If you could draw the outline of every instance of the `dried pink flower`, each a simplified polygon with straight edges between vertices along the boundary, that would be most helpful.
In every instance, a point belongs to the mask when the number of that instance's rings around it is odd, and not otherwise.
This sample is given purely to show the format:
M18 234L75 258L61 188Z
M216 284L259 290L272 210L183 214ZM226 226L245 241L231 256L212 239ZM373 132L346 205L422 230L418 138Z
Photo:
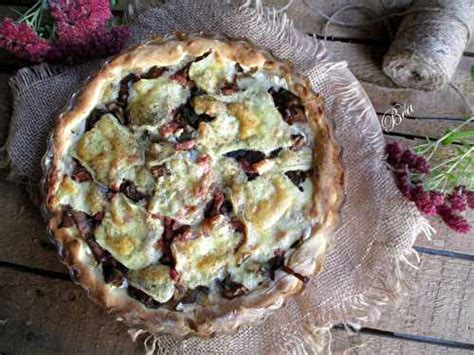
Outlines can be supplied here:
M425 191L422 185L417 185L412 188L410 193L411 199L416 205L419 211L428 216L435 215L437 211L437 205L435 204L436 196L429 191Z
M43 61L51 47L51 43L48 41L40 38L34 31L34 30L25 23L15 24L13 20L7 17L0 25L0 47L3 48L19 57L35 62Z
M467 196L464 192L462 187L458 188L457 188L452 192L448 195L447 200L454 211L458 211L461 212L466 210L467 206Z
M394 166L399 164L403 153L403 146L398 142L392 142L394 143L387 144L386 147L387 161L390 165Z
M97 31L103 32L106 28L107 22L112 16L110 9L108 0L77 0L73 1L67 0L54 0L50 2L51 14L55 20L56 34L61 41L66 41L72 43L81 43L89 41L89 36Z
M469 190L465 190L466 197L467 201L467 204L470 209L474 209L474 191Z
M450 207L444 204L437 208L437 213L448 226L455 231L459 233L463 233L464 234L469 232L471 228L469 224L466 219L459 215L454 213L454 212Z

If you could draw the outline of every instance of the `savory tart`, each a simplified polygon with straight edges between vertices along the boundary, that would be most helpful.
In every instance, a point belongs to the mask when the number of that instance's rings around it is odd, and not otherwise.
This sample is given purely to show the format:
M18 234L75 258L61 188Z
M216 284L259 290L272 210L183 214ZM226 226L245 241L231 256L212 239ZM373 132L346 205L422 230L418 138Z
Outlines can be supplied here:
M145 327L153 333L163 332L183 336L233 332L239 325L252 323L283 304L285 299L299 292L321 266L330 233L336 222L342 198L343 176L339 151L323 114L321 97L312 92L308 83L293 73L289 65L242 41L227 41L197 36L166 40L155 39L131 49L107 63L83 89L70 109L60 115L51 140L49 169L46 178L46 205L50 215L49 226L65 263L93 299L132 325Z

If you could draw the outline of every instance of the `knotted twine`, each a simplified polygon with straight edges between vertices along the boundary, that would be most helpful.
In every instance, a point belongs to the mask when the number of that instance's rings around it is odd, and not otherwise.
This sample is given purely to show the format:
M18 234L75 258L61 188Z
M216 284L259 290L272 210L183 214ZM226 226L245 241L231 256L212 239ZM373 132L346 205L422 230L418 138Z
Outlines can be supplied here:
M326 349L327 331L332 324L344 322L354 326L379 318L379 306L393 302L405 291L404 272L411 256L417 256L411 246L419 232L429 233L429 226L412 205L399 192L383 161L384 141L376 114L361 86L347 68L347 63L334 61L324 44L296 30L285 14L265 9L260 0L231 2L224 0L175 0L160 7L152 3L132 3L127 19L133 31L133 44L141 41L148 35L166 36L175 31L190 33L215 33L246 40L272 52L276 57L292 62L296 70L310 80L314 90L321 93L325 99L325 113L335 126L335 134L342 147L347 179L345 190L346 200L341 213L342 222L336 232L322 272L314 276L302 295L288 301L286 305L257 326L241 328L235 335L220 335L208 340L193 338L181 341L169 335L149 334L145 342L149 352L172 353L286 354L292 352L319 352ZM97 71L101 63L96 62L74 67L53 67L44 65L22 69L11 81L15 101L10 133L5 150L10 158L11 178L24 177L36 182L40 174L40 156L45 152L47 137L53 126L55 117L72 93L76 91L86 76ZM131 329L134 338L147 332L147 329Z
M398 86L426 90L434 90L439 89L446 85L451 79L466 47L469 42L474 26L474 0L415 0L412 6L404 17L397 33L396 37L384 59L383 70Z

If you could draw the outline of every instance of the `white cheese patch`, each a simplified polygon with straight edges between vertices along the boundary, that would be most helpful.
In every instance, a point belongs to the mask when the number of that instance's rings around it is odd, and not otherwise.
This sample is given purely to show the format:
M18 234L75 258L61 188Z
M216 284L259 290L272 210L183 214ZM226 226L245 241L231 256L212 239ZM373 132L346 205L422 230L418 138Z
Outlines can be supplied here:
M78 142L75 149L75 156L81 163L84 167L93 172L93 175L97 181L107 186L119 184L128 170L136 166L144 164L144 150L136 140L130 131L119 123L113 115L107 114L100 119L91 130L85 133Z
M107 250L120 262L128 268L133 270L143 268L158 261L161 256L161 252L156 247L156 242L161 238L163 231L162 222L149 216L144 208L133 204L126 196L118 192L113 198L105 214L104 218L95 231L95 237L97 241L103 248Z
M294 242L307 233L310 224L307 215L311 203L312 189L311 183L304 185L306 190L302 193L284 174L271 173L260 176L246 184L235 184L231 186L230 197L237 214L247 226L248 238L245 245L239 251L243 254L252 254L249 259L262 262L268 261L277 249L287 250Z
M127 273L129 283L133 286L141 290L152 297L157 301L161 303L164 303L168 301L173 297L175 290L174 284L169 274L170 268L164 265L152 265L146 268L138 270L132 270Z
M65 176L58 189L57 194L59 204L64 205L70 205L75 210L84 212L90 215L93 215L102 211L106 203L104 194L101 188L92 181L88 181L80 183L73 181L69 176Z
M229 114L235 117L239 122L238 147L243 148L262 151L268 153L278 148L291 146L292 143L290 130L290 126L284 122L279 112L276 108L270 94L264 91L260 91L248 99L240 103L228 104L228 110Z
M156 79L143 79L138 81L132 85L130 90L129 105L130 114L133 125L142 126L158 126L168 118L173 110L186 102L190 94L189 89L170 79L166 74Z
M235 72L235 62L229 61L225 61L214 52L212 53L205 57L205 58L193 63L190 67L189 72L189 76L197 85L199 87L210 94L216 94L223 85L227 82L231 83Z
M190 160L188 152L178 153L171 159L167 161L166 166L169 173L157 178L155 185L155 192L150 202L150 212L161 215L172 217L184 224L192 224L199 223L203 217L203 213L206 203L210 198L210 186L213 179L208 167L200 165Z
M238 79L237 82L240 89L245 90L244 92L248 92L267 91L272 87L277 89L280 88L288 89L288 85L285 79L279 76L264 70L259 70L254 73L252 73L248 76L243 76Z
M200 285L205 286L209 284L216 278L223 278L225 268L228 263L232 263L235 253L234 251L240 242L242 235L234 231L227 220L221 216L209 228L201 229L201 231L196 233L196 238L188 241L177 241L172 244L172 251L176 261L176 269L180 275L181 282L188 288L193 289Z

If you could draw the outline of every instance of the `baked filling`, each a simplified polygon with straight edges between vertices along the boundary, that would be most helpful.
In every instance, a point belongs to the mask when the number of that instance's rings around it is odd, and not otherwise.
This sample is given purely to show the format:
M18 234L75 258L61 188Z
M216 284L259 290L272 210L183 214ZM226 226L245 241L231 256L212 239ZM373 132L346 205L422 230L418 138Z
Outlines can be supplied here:
M303 104L282 75L270 70L248 67L221 57L211 50L198 57L185 56L179 64L167 67L151 67L140 73L125 73L119 81L112 82L88 117L76 131L76 141L70 147L64 160L64 174L57 193L59 203L62 207L62 220L59 228L68 228L71 234L86 241L107 285L126 289L128 294L150 308L163 307L179 311L196 304L203 306L215 304L223 297L230 299L251 293L255 289L272 283L278 270L292 275L306 284L308 278L293 271L286 263L294 250L310 236L312 227L310 215L313 198L313 169L314 132L307 120Z

